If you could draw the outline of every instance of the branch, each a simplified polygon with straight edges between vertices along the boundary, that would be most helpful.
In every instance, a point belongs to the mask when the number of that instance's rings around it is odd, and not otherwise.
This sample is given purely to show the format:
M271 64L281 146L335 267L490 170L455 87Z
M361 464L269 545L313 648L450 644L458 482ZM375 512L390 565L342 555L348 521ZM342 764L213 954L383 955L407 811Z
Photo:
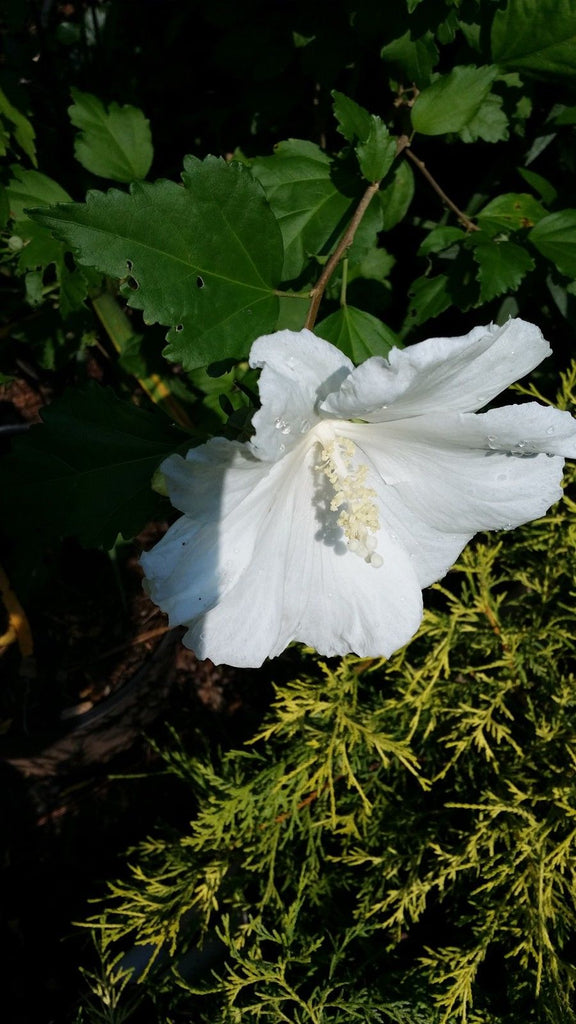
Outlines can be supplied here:
M456 205L446 194L435 179L428 170L425 165L413 152L409 146L405 146L404 149L407 157L415 164L426 179L442 200L457 217L467 231L475 231L480 230L476 224L462 211Z
M315 323L320 304L327 284L342 256L352 243L357 229L372 198L379 188L379 182L374 182L368 186L346 230L332 255L329 259L316 285L310 292L311 301L304 327L312 330Z

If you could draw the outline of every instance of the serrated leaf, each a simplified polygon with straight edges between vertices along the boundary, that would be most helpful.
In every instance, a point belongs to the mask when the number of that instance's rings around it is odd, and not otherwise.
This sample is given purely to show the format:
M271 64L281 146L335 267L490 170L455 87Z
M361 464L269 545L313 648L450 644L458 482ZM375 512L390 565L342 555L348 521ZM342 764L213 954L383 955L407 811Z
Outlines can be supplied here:
M548 215L539 221L530 233L529 239L543 256L550 260L562 274L571 277L576 277L576 209L566 209Z
M409 291L409 305L406 321L409 326L421 324L432 318L437 316L449 307L451 302L447 289L448 283L448 275L441 274L433 277L420 277L414 281Z
M532 227L546 216L546 210L531 194L515 193L507 193L497 197L486 205L476 216L479 225L486 233L492 235L504 231L515 231Z
M401 345L400 339L392 330L371 314L351 306L346 305L324 319L315 329L318 336L332 343L357 364L374 355L386 357L392 347Z
M499 64L517 68L537 74L571 76L576 75L576 6L572 0L509 0L506 8L495 13L491 31L492 59Z
M262 186L282 232L285 253L282 278L288 281L298 277L312 257L326 253L341 231L347 215L355 201L349 196L340 192L333 181L333 162L316 144L300 140L287 140L276 145L274 156L255 159L253 166L253 173Z
M190 369L218 360L245 356L256 336L275 330L278 314L278 299L274 291L280 279L283 256L281 232L260 187L245 167L210 157L203 162L187 157L182 187L173 182L135 183L129 192L89 193L85 204L67 204L35 212L33 217L67 243L80 263L117 278L131 277L136 287L125 290L128 304L143 311L146 321L176 326L169 334L166 356Z
M476 113L459 134L463 142L468 143L481 139L487 142L494 143L508 139L508 119L503 109L503 101L501 97L490 93L481 104Z
M415 131L427 135L436 135L451 132L460 132L474 119L489 93L493 82L497 74L497 68L490 66L478 67L468 66L457 66L449 74L440 76L427 88L420 93L412 110L412 125Z
M29 120L18 110L11 104L2 89L0 89L0 115L12 124L13 127L11 132L17 144L29 158L34 167L37 167L37 162L34 139L35 139L35 132L33 127Z
M433 33L429 31L414 39L408 29L403 35L393 40L381 49L381 57L386 64L390 64L393 69L399 71L404 81L421 89L425 88L429 85L432 72L438 61L439 53L434 41Z
M145 178L150 168L153 157L153 149L149 123L141 110L132 106L113 103L107 109L97 97L73 88L71 92L74 103L68 110L71 123L80 130L75 140L74 151L76 159L88 170L99 176L121 182L127 182Z
M480 296L483 301L489 301L493 298L505 292L515 291L528 271L534 268L534 262L527 251L519 245L509 241L488 240L473 244L473 254L479 266L477 277L480 284Z
M412 201L415 189L414 176L412 169L405 160L400 160L396 167L391 181L377 193L375 200L379 202L382 212L382 230L387 231L403 220Z
M338 130L348 142L366 141L370 133L372 123L370 113L356 102L338 91L332 90L334 116L338 122Z
M165 457L183 445L190 447L184 435L163 418L122 402L109 390L94 384L84 389L71 390L43 411L43 424L31 428L25 436L16 439L12 455L6 458L3 465L3 485L10 498L4 509L7 531L25 535L30 531L50 538L74 536L87 546L111 547L119 533L130 538L157 512L160 501L149 485L154 472Z
M370 119L371 124L369 133L365 141L359 142L355 148L362 174L370 182L381 181L389 171L396 156L396 140L392 137L380 118L372 115Z

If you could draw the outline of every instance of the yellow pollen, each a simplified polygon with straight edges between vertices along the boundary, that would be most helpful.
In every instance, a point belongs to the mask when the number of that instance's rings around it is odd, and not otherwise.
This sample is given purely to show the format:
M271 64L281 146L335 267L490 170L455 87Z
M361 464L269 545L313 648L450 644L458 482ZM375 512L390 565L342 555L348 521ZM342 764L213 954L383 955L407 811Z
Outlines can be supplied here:
M348 549L357 554L374 567L378 568L383 564L383 560L376 550L377 542L376 535L380 527L376 496L376 492L365 483L369 467L364 464L351 468L356 447L349 438L341 438L324 443L321 452L321 462L315 467L323 473L335 489L330 505L331 511L340 511L337 522L343 531L347 541Z

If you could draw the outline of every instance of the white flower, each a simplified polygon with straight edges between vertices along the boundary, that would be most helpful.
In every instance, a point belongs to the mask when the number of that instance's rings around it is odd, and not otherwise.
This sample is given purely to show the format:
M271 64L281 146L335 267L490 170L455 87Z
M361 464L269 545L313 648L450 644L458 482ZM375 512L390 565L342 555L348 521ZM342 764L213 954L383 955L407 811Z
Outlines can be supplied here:
M576 456L576 424L570 414L531 402L475 413L513 381L531 371L551 350L536 326L513 319L501 328L480 326L461 338L434 338L402 350L393 348L388 359L372 357L357 368L338 349L307 331L283 331L259 338L251 348L250 365L262 368L260 384L261 407L253 418L254 436L248 444L215 439L181 457L173 454L162 466L173 504L184 514L142 561L151 598L169 614L170 624L188 626L184 641L199 657L236 666L256 667L297 639L327 656L354 652L362 657L389 655L407 642L417 630L422 616L422 588L443 576L477 530L510 528L543 515L561 495L562 456Z

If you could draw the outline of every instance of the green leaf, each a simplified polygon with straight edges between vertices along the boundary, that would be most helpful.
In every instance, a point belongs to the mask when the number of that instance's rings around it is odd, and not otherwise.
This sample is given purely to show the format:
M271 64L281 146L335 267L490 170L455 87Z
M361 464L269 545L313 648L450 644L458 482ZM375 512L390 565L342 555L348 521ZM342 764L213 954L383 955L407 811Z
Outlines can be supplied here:
M509 241L496 241L488 239L474 244L473 253L474 257L479 264L477 277L480 284L480 296L483 301L488 301L502 293L516 290L527 272L534 268L534 262L527 251L519 245Z
M491 30L492 59L499 64L538 74L572 76L576 74L576 4L571 0L509 0L506 9L496 11Z
M357 140L365 141L371 133L372 119L368 111L353 100L334 89L331 94L334 101L333 106L334 114L338 123L338 129L345 139L351 143Z
M539 174L525 168L517 168L518 172L524 179L540 196L543 202L547 204L552 204L556 199L558 194L556 188L545 178Z
M576 209L566 209L547 215L530 232L529 239L543 256L550 260L562 274L571 277L576 277Z
M48 205L70 201L70 196L57 182L45 175L35 170L26 170L18 166L12 166L12 172L13 176L8 183L8 196L11 216L14 220L21 221L27 218L26 209L40 205Z
M497 197L486 205L476 216L479 226L488 234L492 235L505 231L516 231L532 227L546 216L546 210L532 195L521 193L507 193Z
M10 218L10 211L8 194L6 187L0 184L0 227L1 229L5 228Z
M387 356L392 347L401 345L400 339L392 330L371 314L351 306L343 306L318 324L315 331L321 338L332 343L357 364L372 356Z
M170 181L132 184L130 192L89 193L85 204L68 204L34 212L35 219L49 228L75 252L80 263L117 278L131 277L134 286L125 290L129 305L142 310L146 320L174 326L165 355L190 369L222 359L246 356L255 337L276 329L279 302L274 290L280 278L283 255L281 232L260 188L246 168L210 156L203 162L190 157L185 160L184 188Z
M88 292L89 282L87 274L76 269L71 271L65 264L65 246L52 235L49 229L27 217L26 210L39 205L67 202L70 198L67 192L53 180L40 172L12 167L14 177L10 180L7 191L11 215L14 219L14 230L24 243L18 257L18 272L44 270L54 263L60 287L60 311L64 320L72 310L80 309ZM39 301L41 292L37 284L34 293L35 301ZM96 285L97 279L90 282ZM27 292L31 294L28 284Z
M11 104L2 89L0 89L0 116L4 118L11 123L13 127L12 134L16 142L23 151L29 158L35 168L37 163L34 139L35 139L35 132L29 120Z
M409 292L409 305L406 323L410 326L421 324L432 318L437 316L449 307L451 302L447 289L448 279L447 275L441 274L433 277L422 276L414 281Z
M576 106L569 107L563 107L555 116L549 119L556 125L572 125L576 124Z
M493 94L488 94L474 116L460 132L460 137L464 143L474 142L479 139L492 143L506 140L509 134L508 129L508 119L503 109L503 101L501 97Z
M467 237L466 233L457 227L445 226L441 226L432 230L426 237L421 244L418 250L418 255L426 255L443 251L454 244L462 241Z
M414 176L412 169L405 159L397 163L391 182L377 193L374 201L379 201L382 211L382 231L389 231L397 224L403 220L412 201L415 189Z
M470 66L457 66L449 74L438 77L431 86L421 92L415 102L412 112L412 124L415 131L427 135L436 135L451 132L459 132L475 119L490 90L498 70L491 66L477 67Z
M371 248L366 254L360 262L348 268L348 281L350 282L360 277L369 280L374 280L382 282L386 280L396 262L396 258L382 248Z
M121 106L113 102L107 110L101 101L91 94L72 89L73 104L68 111L72 124L81 130L76 137L74 149L76 159L88 170L96 175L121 182L128 182L146 177L153 159L153 150L149 123L141 110L129 105Z
M282 234L285 253L282 279L288 281L297 278L308 264L311 257L326 254L342 230L348 213L354 204L354 200L339 191L333 180L333 162L316 144L299 140L287 140L276 145L274 156L255 159L252 171L263 187Z
M165 418L119 401L111 391L94 384L84 389L71 390L42 412L44 424L32 427L26 435L15 440L12 454L3 463L3 485L10 496L3 513L8 531L24 535L30 531L50 538L74 536L87 546L111 547L119 532L125 537L132 537L161 507L160 499L150 488L151 477L163 459L180 446L190 447L183 434L169 424Z
M393 40L381 49L381 57L386 64L390 64L392 69L400 73L402 80L421 89L425 88L429 85L432 72L438 61L439 53L434 41L433 33L428 31L421 36L413 39L409 29L401 36Z
M355 149L362 174L370 183L382 180L390 169L396 156L396 139L392 137L380 118L372 115L370 119L371 124L369 134L365 141L359 142Z

